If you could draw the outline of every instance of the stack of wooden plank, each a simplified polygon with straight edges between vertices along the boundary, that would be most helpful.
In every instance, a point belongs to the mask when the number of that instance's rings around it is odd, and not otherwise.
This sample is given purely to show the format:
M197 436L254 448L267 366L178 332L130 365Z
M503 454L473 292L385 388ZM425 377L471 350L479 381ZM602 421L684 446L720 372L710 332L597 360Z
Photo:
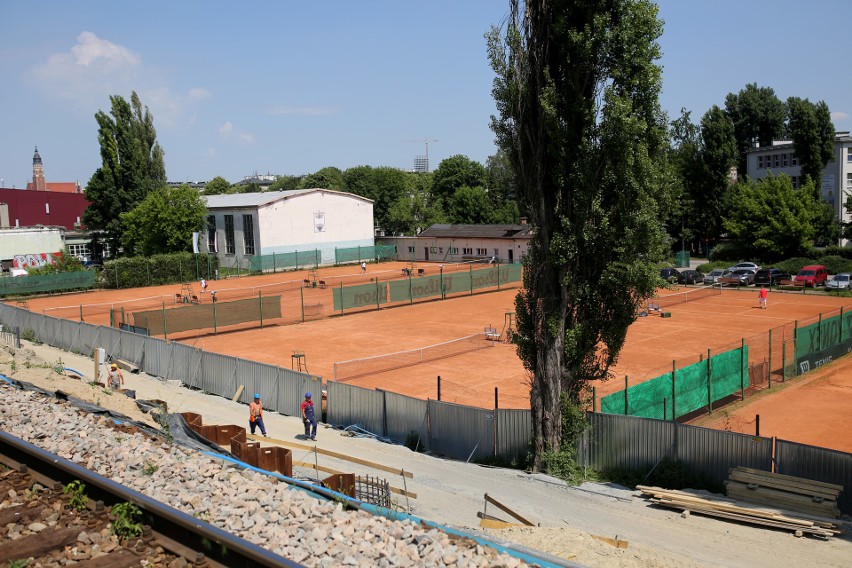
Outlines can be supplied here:
M841 515L837 502L843 486L743 467L737 467L730 470L729 479L725 482L727 496L733 498L762 505L767 505L804 514L838 519Z
M730 520L755 525L787 530L791 531L797 536L808 534L826 539L840 533L838 526L827 520L810 519L792 515L783 514L778 511L744 506L731 499L704 497L681 491L665 489L640 485L636 487L654 504L681 511Z

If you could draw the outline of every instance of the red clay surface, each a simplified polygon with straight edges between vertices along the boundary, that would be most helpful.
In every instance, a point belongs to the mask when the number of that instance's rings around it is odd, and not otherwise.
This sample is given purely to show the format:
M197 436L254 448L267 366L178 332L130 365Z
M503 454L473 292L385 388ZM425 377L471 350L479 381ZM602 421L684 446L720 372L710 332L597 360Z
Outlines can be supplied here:
M760 416L760 435L779 438L796 442L826 447L846 452L852 452L852 422L848 416L852 405L852 358L845 357L817 369L801 377L789 380L786 384L767 390L742 402L692 421L695 425L749 434L756 434L756 415Z
M291 325L281 325L208 335L198 335L180 340L210 351L290 367L292 353L305 353L308 371L329 380L334 378L334 363L429 346L477 333L490 326L502 331L506 312L513 311L517 288L348 314L341 316L331 314L331 290L304 289L305 301L323 303L324 318ZM655 315L639 318L629 329L626 344L612 373L613 380L596 384L597 400L624 387L625 374L632 385L670 371L674 359L678 369L707 356L708 348L714 353L739 346L744 337L749 344L749 361L761 361L769 356L768 330L773 328L772 368L780 367L784 342L792 338L793 320L807 321L850 304L848 299L812 294L770 292L768 310L758 309L757 290L739 291L732 289L715 296L662 309L672 313L671 319ZM496 386L501 408L528 408L529 379L512 345L501 342L490 348L462 354L453 357L357 378L347 382L364 387L375 387L421 398L437 398L437 376L441 377L441 399L492 408ZM28 300L29 309L78 320L82 303L85 321L108 324L108 309L95 310L88 304L106 304L155 295L155 306L173 300L179 284L164 287L69 294ZM299 290L308 271L237 278L209 283L225 297L228 290L276 284L267 288ZM316 278L330 281L336 276L364 280L358 267L321 268ZM407 263L371 264L367 276L395 277ZM831 416L826 409L817 415L831 424L846 420L847 413ZM439 266L420 262L429 275L437 272ZM834 436L828 436L817 444L832 445Z

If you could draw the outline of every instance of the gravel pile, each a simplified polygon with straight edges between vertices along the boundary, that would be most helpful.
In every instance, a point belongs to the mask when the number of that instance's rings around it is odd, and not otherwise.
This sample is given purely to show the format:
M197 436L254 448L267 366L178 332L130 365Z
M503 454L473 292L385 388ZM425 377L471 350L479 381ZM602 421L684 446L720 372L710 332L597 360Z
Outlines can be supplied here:
M54 399L1 384L0 389L0 429L151 497L292 560L310 566L408 566L412 565L512 567L526 565L522 561L481 546L471 540L457 537L407 521L393 521L361 511L344 510L340 503L320 500L256 472L241 470L175 445L154 442L140 434L131 435L112 429L110 419L82 413Z

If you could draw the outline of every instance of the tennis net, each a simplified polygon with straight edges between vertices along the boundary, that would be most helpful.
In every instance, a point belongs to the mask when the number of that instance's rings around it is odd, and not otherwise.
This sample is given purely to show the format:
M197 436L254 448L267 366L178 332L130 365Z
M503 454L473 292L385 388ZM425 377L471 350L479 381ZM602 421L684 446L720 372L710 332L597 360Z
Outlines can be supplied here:
M464 353L487 348L493 348L495 342L486 339L486 333L479 333L449 341L416 349L376 356L334 363L334 377L336 381L343 382L374 373L379 373L436 360L440 360Z
M648 301L658 305L661 309L662 308L703 299L720 295L722 294L722 284L715 284L705 287L692 289L679 293L662 296Z

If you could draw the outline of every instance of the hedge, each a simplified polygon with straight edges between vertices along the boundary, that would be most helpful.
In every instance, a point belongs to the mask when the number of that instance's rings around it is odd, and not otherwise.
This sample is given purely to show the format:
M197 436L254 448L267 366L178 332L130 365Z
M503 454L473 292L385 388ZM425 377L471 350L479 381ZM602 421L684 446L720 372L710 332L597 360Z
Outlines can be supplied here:
M211 255L197 255L187 252L154 255L150 257L124 257L105 262L104 267L98 277L97 286L103 288L130 288L162 285L199 280L200 278L215 279L219 268L219 257Z

